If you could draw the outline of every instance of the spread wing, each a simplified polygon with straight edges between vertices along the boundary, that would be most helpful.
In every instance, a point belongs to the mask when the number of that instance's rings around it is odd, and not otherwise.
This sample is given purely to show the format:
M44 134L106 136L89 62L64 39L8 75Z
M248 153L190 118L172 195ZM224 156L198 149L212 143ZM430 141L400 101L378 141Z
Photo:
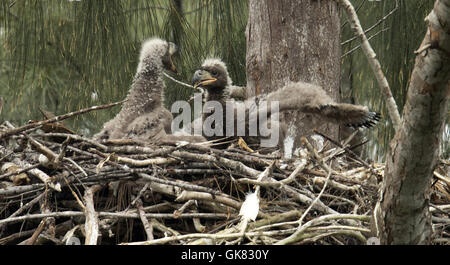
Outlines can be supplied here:
M268 102L273 101L279 101L279 111L294 110L314 114L319 118L332 122L355 128L360 127L364 127L369 128L375 125L377 121L379 121L381 117L379 113L369 111L368 107L360 105L335 103L320 86L301 82L294 83L291 83L276 91L271 93L266 96L261 97Z

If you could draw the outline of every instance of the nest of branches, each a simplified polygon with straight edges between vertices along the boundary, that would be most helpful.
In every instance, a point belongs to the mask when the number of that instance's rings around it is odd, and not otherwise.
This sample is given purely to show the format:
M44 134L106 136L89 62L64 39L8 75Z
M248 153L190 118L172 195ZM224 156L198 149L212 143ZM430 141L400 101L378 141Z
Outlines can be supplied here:
M263 154L243 150L238 146L223 150L199 144L180 142L150 144L127 140L100 142L68 132L55 132L55 126L50 130L43 130L43 126L59 119L55 118L16 128L6 121L2 126L0 136L0 244L101 244L105 245L118 244L351 244L377 243L370 228L372 210L377 200L379 185L383 179L384 164L366 163L348 149L330 139L325 141L325 148L318 148L303 138L303 148L291 159L284 159L275 153ZM449 161L443 161L436 170L433 182L431 211L436 243L449 243L450 179L448 175Z

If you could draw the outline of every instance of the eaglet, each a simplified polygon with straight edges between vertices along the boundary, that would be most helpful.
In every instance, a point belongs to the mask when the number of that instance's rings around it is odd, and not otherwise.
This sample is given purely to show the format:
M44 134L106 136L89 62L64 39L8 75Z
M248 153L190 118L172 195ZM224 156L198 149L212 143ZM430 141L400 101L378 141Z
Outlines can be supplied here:
M163 91L165 86L162 78L162 74L165 69L170 70L175 72L175 68L171 58L177 52L177 45L158 38L150 38L143 43L140 54L137 70L125 102L120 111L113 119L105 123L103 129L93 137L98 140L119 139L158 140L171 131L172 114L163 106Z
M319 119L355 128L364 127L369 128L375 125L380 118L379 114L375 112L369 111L368 107L359 105L342 103L336 103L320 86L303 82L291 82L276 91L266 94L262 94L245 100L245 122L248 123L251 111L260 111L261 102L266 102L269 107L271 102L279 101L279 112L293 110L311 114ZM211 58L205 60L200 69L195 72L193 78L194 87L200 86L206 89L206 102L211 101L217 101L223 106L223 135L225 135L226 126L225 117L227 102L232 102L233 109L237 103L231 96L236 89L233 85L224 62L219 59ZM277 120L275 123L266 127L275 126L280 129L279 134L280 138L278 143L281 144L285 134L284 124L280 124ZM244 139L247 141L254 142L255 138L249 137L248 132L249 125L245 124L246 129ZM213 113L206 112L203 116L203 121ZM213 135L213 137L205 137L209 140L221 138ZM266 108L267 115L271 115L271 110ZM262 138L258 134L256 138Z

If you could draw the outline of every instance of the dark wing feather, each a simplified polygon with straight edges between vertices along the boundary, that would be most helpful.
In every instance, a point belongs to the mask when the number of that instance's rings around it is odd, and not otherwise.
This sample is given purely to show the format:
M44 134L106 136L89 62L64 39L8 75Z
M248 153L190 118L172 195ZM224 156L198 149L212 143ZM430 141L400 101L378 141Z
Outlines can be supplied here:
M369 111L367 107L359 105L349 104L342 103L342 104L337 103L333 104L328 104L322 105L317 109L316 114L330 121L337 123L342 124L346 126L355 128L364 127L369 128L374 126L381 118L380 114L375 112Z

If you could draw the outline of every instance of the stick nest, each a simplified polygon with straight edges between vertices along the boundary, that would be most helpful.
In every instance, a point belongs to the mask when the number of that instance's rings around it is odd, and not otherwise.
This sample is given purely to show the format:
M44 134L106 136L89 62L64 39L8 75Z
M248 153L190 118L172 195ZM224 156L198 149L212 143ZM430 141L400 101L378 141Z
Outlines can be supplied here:
M371 215L378 197L378 191L384 172L384 164L368 163L329 141L320 147L303 139L302 146L292 159L285 159L276 153L266 154L246 151L237 146L224 150L217 149L203 145L180 142L151 144L127 140L96 142L91 139L66 132L43 132L42 123L35 127L27 125L23 130L14 129L9 122L2 124L1 132L15 130L13 134L3 134L0 144L0 244L131 244L365 244L378 243L371 229ZM441 161L435 171L432 184L431 205L434 244L449 244L450 196L449 160ZM259 201L251 210L260 209L255 220L240 211L247 194L256 192Z

